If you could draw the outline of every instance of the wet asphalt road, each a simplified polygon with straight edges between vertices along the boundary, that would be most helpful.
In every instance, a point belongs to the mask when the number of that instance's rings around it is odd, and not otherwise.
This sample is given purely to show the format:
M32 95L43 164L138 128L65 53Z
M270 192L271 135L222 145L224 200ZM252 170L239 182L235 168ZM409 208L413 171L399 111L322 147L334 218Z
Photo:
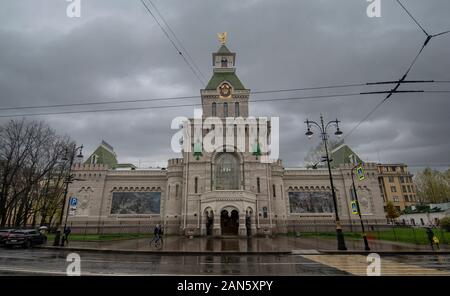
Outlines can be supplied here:
M233 275L237 276L242 275L345 275L349 273L306 259L301 256L289 255L204 255L169 255L147 254L114 254L82 251L77 253L81 256L81 275ZM0 249L0 275L64 275L68 264L65 257L71 252L60 250L32 249L28 250L18 249Z
M77 253L81 256L81 275L231 275L235 276L246 275L271 276L283 275L292 276L331 275L351 275L355 267L365 269L365 266L355 266L356 257L352 255L320 255L320 260L311 260L301 255L173 255L147 254L124 254L81 251ZM2 249L0 251L0 275L66 275L66 270L69 263L65 260L70 251L63 250L35 249ZM424 275L430 270L450 272L450 255L391 255L383 258L390 260L393 271L399 266L399 271L406 272L401 268L401 264L412 264L419 269L424 268ZM321 261L332 263L326 265Z

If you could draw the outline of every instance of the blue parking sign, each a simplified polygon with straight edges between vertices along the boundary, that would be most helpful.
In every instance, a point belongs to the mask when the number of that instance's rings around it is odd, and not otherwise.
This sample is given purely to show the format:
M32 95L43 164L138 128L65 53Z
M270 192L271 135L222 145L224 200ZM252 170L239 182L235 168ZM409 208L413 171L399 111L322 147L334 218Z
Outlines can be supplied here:
M69 203L71 206L76 206L77 204L77 198L75 197L71 197Z

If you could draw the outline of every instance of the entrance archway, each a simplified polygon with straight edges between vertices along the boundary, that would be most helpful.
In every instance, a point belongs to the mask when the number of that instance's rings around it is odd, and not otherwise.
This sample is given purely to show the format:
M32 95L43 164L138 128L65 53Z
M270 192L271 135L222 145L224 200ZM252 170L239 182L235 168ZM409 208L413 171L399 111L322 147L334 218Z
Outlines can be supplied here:
M232 209L231 214L226 210L222 210L221 215L221 229L222 235L238 235L239 223L239 214L237 210L233 210Z

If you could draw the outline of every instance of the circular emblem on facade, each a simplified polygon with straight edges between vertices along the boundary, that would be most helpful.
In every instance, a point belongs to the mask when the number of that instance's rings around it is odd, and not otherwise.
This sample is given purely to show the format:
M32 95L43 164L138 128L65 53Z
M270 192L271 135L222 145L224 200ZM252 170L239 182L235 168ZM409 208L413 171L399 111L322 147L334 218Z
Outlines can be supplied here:
M219 93L221 98L230 98L231 96L232 88L230 84L225 82L219 86Z

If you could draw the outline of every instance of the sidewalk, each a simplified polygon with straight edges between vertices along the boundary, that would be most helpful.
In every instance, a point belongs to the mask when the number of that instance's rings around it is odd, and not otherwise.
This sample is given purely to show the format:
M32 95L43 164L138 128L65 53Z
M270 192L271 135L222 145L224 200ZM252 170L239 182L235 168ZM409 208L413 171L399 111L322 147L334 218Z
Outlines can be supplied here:
M133 239L112 241L94 242L70 242L69 246L65 247L53 247L51 242L47 242L46 248L78 249L82 250L103 251L138 252L173 253L245 253L249 254L253 253L258 254L266 253L270 254L279 253L317 253L321 252L328 253L343 252L341 251L336 251L336 242L335 238L287 237L280 236L275 238L264 238L260 237L248 238L209 238L201 237L191 239L183 237L165 237L162 249L157 249L149 244L149 239ZM396 242L380 241L368 241L372 252L390 252L394 253L411 252L432 252L431 247L427 245L416 245ZM360 252L364 252L364 245L362 240L358 240L346 239L346 245L349 253ZM442 246L441 251L450 251L447 246Z

